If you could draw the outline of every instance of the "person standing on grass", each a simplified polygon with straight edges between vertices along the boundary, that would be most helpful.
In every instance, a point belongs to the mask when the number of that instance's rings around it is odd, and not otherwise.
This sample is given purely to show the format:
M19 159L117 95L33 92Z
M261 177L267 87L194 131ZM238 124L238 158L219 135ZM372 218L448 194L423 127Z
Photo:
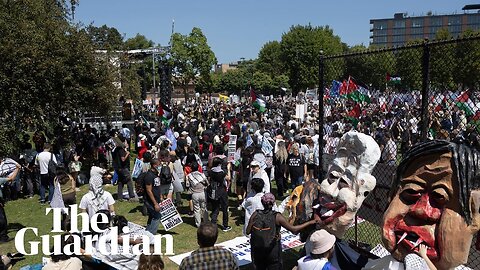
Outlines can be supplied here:
M217 157L212 160L212 168L209 173L210 181L209 198L211 199L212 205L211 222L216 224L218 216L220 210L222 210L223 215L222 230L225 232L230 231L232 228L228 224L228 187L230 183L230 179L227 174L222 168L223 160Z
M186 186L189 188L189 192L192 194L192 198L194 210L195 223L196 227L199 227L203 218L204 222L208 220L208 212L207 212L205 191L208 183L206 176L202 173L198 171L198 164L193 163L191 167L193 171L189 174L187 176Z
M156 234L161 220L160 207L159 203L163 200L162 197L161 184L160 179L159 172L162 166L160 160L156 159L152 159L151 164L151 168L144 177L144 183L145 187L144 192L144 203L147 209L148 217L147 225L146 230L155 235Z
M307 165L306 165L304 157L300 154L299 148L297 144L292 145L292 152L289 156L287 160L288 168L288 172L290 176L292 190L296 188L297 186L301 185L304 180L306 181Z
M262 179L258 178L253 178L251 182L251 186L252 192L248 194L244 201L242 202L241 207L245 209L245 219L243 231L243 234L246 235L246 229L250 219L251 215L257 210L263 210L264 208L261 202L261 199L264 194L263 191L264 183Z
M113 166L117 173L118 177L117 200L123 201L123 188L126 183L127 187L130 201L138 201L133 190L133 185L129 168L130 168L130 153L127 149L123 143L117 143L116 147L112 154L113 162ZM122 141L122 138L119 139Z
M53 196L54 191L54 187L53 182L55 176L49 174L48 166L51 159L56 164L58 163L54 154L50 152L51 146L49 143L45 143L43 152L39 153L36 158L35 164L40 170L40 203L46 203L45 192L47 188L49 193L48 196L48 202L50 202Z
M282 214L272 209L274 208L275 202L275 196L271 193L266 193L261 198L261 202L264 208L263 210L258 210L254 212L250 219L245 234L250 235L251 250L252 260L257 270L272 269L283 269L282 251L280 231L281 227L283 227L295 234L296 233L305 228L316 223L316 220L311 220L300 225L294 226L289 223Z

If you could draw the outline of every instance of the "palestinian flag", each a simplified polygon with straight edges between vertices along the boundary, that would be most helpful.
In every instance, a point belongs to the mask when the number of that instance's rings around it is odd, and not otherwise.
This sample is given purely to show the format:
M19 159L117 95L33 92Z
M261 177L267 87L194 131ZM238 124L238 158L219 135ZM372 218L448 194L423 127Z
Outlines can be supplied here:
M344 80L341 86L340 87L340 91L339 91L341 96L352 100L358 102L365 102L369 103L371 102L370 95L368 89L364 86L358 84L353 78L354 77L349 76L348 82Z
M158 114L160 118L160 119L165 125L169 126L171 121L173 118L173 116L170 108L169 108L164 104L160 101L158 109Z
M353 109L348 112L347 115L346 119L351 122L355 126L357 125L359 121L359 117L361 116L361 109L359 104L357 102L353 108Z
M474 111L475 106L471 99L469 97L469 90L466 90L455 99L455 103L457 107L465 112L466 116L472 116L474 113L473 109Z
M386 80L387 84L389 84L396 85L401 84L401 77L397 75L390 75L388 72L386 75Z
M250 90L251 100L253 107L254 107L258 109L262 113L266 111L266 102L263 97L259 96L261 95L256 94L252 87Z

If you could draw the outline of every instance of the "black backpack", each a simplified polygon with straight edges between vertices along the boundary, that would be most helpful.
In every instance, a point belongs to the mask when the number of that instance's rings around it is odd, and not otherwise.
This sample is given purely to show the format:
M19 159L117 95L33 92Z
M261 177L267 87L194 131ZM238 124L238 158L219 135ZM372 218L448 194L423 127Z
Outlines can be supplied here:
M160 179L160 184L163 185L171 184L173 179L172 173L168 163L162 163L159 175Z
M145 187L144 182L145 177L149 171L145 172L141 172L138 176L135 181L135 190L138 196L143 196L144 194Z
M276 216L278 212L271 210L266 211L264 210L257 210L256 214L251 231L251 239L250 237L251 248L257 252L268 252L273 249L275 245L279 238L279 234L277 233L276 222Z

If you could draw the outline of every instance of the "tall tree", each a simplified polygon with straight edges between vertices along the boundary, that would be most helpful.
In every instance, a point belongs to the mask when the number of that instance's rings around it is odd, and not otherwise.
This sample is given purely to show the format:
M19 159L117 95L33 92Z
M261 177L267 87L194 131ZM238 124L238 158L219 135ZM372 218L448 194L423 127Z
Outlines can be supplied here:
M453 72L454 81L458 84L465 88L472 88L480 86L480 61L477 60L480 59L480 42L477 38L477 40L470 40L466 41L458 42L454 51L456 61L453 67L454 71ZM467 29L462 35L461 37L465 37L478 36L479 32L474 32L473 30Z
M123 37L116 28L112 27L108 27L107 25L103 25L99 27L92 25L88 25L86 29L88 35L94 44L96 49L107 50L118 50L123 49Z
M138 33L137 33L135 37L130 38L125 41L125 49L129 50L138 49L145 49L150 48L154 46L154 42L153 41L146 38L145 36Z
M432 86L433 86L431 90L445 90L454 88L453 75L453 67L452 63L455 63L455 44L450 44L430 45L430 79ZM436 40L448 40L452 38L452 37L447 28L441 28L436 34Z
M270 41L263 45L258 55L258 58L256 62L256 66L257 70L265 73L272 77L278 76L279 75L284 74L285 70L284 65L281 58L281 47L280 42L276 41Z
M341 41L339 37L333 34L333 30L327 26L323 27L316 27L309 25L305 26L297 25L290 28L289 32L282 35L281 45L282 59L290 79L289 83L292 88L294 93L314 86L318 84L318 68L320 54L322 50L326 56L340 53L344 50L345 46Z
M212 80L210 78L212 68L216 61L215 55L208 44L207 39L200 28L194 27L189 35L183 35L175 32L172 37L172 45L171 52L175 76L174 83L182 87L184 91L185 99L187 100L187 95L188 85L191 84L195 85L201 79L207 82Z
M69 7L65 1L53 0L33 1L25 0L0 1L0 63L0 100L6 101L0 107L0 133L14 132L10 140L3 141L0 150L1 154L5 154L14 149L12 143L21 130L52 127L57 122L60 115L74 116L79 113L86 112L96 112L107 114L115 104L116 95L119 89L114 86L114 67L107 56L103 57L95 53L93 45L85 31L79 29L70 22Z

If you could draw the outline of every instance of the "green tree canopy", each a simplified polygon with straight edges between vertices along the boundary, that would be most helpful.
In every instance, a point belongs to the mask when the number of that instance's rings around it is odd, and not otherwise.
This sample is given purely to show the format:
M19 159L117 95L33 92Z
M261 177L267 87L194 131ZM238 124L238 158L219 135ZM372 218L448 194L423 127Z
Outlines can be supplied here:
M129 50L138 49L145 49L150 48L154 46L154 42L153 41L146 38L145 36L138 33L137 33L135 37L130 38L125 41L125 49Z
M289 77L289 83L295 93L299 91L314 87L318 84L318 70L320 53L323 51L325 55L331 55L343 52L345 47L338 36L334 35L333 30L327 26L323 27L315 27L311 25L304 26L299 25L290 27L290 31L282 35L281 45L282 59Z
M86 31L88 35L92 41L96 49L107 50L118 50L123 49L123 37L116 28L112 27L108 27L107 25L103 25L99 27L92 25L86 26Z
M267 74L272 77L278 76L279 75L284 74L285 70L284 64L281 58L281 47L280 42L276 41L270 41L263 45L258 55L258 58L256 62L256 69Z
M36 1L22 0L16 1L0 1L0 63L0 100L5 101L0 108L0 118L2 122L0 126L0 136L13 131L13 135L9 140L3 141L0 153L6 154L13 149L14 138L21 131L39 128L45 129L52 126L62 114L74 116L80 112L98 112L104 114L108 113L115 104L118 90L113 83L115 79L114 70L107 54L100 55L95 53L93 44L86 32L70 24L67 3L63 1L53 0Z
M206 36L203 33L200 28L194 27L189 35L183 35L179 33L174 33L172 39L171 58L173 62L174 72L174 83L184 88L185 98L187 98L186 93L189 83L197 84L201 79L205 83L211 84L211 79L210 79L212 67L216 62L216 58L214 53L208 44ZM209 88L212 85L203 87Z

